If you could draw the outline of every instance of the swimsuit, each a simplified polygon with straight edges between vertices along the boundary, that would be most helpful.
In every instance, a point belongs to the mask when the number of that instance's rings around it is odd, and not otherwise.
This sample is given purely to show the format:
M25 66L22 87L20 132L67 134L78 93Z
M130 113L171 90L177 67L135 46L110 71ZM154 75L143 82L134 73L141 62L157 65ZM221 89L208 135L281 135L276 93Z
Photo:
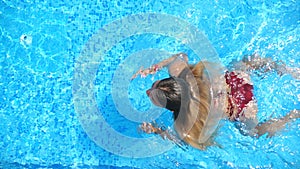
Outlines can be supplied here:
M243 111L247 106L247 105L250 101L254 100L253 93L253 85L249 84L245 78L241 77L241 74L234 72L228 72L228 70L225 74L226 83L229 87L229 91L227 92L228 96L228 102L227 113L228 113L231 120L238 120L240 116L244 116L244 112Z

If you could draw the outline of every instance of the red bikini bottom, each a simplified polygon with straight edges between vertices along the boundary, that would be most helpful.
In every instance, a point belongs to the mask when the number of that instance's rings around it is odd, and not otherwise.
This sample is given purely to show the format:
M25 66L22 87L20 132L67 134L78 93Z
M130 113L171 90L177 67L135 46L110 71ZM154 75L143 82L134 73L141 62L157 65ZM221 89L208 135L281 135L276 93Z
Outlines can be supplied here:
M248 103L254 99L253 94L253 85L246 83L244 79L240 77L234 72L230 72L226 71L225 76L226 82L230 89L228 93L228 105L227 112L228 112L231 119L236 120L241 116L243 115L242 110L246 107Z

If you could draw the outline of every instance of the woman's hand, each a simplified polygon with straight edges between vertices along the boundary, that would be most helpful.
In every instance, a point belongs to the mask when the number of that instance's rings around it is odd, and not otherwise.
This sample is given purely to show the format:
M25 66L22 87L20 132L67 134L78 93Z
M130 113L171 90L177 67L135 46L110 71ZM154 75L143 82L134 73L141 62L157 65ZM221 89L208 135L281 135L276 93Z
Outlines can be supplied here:
M150 74L154 74L159 70L162 68L156 64L150 67L151 68L145 69L143 71L143 67L139 68L141 69L139 70L132 76L131 80L135 79L139 74L141 77L145 77Z
M177 145L184 150L187 149L184 146L184 144L180 138L179 138L174 134L172 134L172 132L166 129L155 127L157 126L156 123L152 123L144 122L139 126L139 129L148 134L150 134L152 133L160 135L164 140L167 139L173 142Z
M188 60L188 56L184 53L179 53L171 56L171 57L164 60L154 65L147 69L143 69L143 67L140 68L131 78L131 80L135 79L139 74L141 77L145 77L150 74L154 74L158 71L164 67L166 67L171 64L171 63L177 59L179 59L185 63L187 64Z
M151 123L144 122L139 126L139 130L140 129L144 132L148 134L155 133L156 129Z

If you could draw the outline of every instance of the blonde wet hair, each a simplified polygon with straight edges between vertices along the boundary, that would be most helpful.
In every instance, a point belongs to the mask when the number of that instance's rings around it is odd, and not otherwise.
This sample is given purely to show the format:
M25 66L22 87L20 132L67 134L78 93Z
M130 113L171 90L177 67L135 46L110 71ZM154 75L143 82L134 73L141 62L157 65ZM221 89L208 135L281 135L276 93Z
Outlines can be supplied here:
M195 121L191 121L194 123L191 128L183 139L184 141L192 146L201 150L205 150L208 146L215 145L217 144L214 140L215 132L207 139L201 138L201 134L208 122L207 118L209 118L210 108L210 104L212 99L210 86L211 88L211 83L205 68L205 65L210 64L206 62L200 62L195 65L190 65L190 69L196 81L198 88L199 96L198 110L197 114L196 119ZM206 140L203 142L199 141L201 140Z

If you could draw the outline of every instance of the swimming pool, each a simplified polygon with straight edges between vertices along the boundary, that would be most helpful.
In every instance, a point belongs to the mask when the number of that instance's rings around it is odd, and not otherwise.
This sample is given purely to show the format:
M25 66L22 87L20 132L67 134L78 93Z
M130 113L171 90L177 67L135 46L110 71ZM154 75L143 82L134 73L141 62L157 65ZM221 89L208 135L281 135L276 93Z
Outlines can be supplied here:
M107 151L108 147L97 145L87 134L80 123L83 117L78 114L73 93L74 87L74 72L86 46L95 35L101 34L102 28L132 16L143 15L149 13L174 19L179 23L187 23L204 33L218 54L220 61L226 66L235 59L241 59L244 54L258 53L263 56L271 56L276 60L282 60L289 66L300 67L299 39L300 3L292 0L282 1L253 1L249 2L239 1L169 1L163 0L135 1L122 0L109 2L101 1L84 2L76 1L28 2L24 1L18 2L0 1L1 41L1 81L0 124L1 128L0 155L0 167L5 168L110 168L279 168L300 168L299 120L292 123L285 132L276 137L255 139L243 136L234 128L234 124L223 121L217 140L223 147L212 147L203 152L189 147L183 149L155 137L152 143L140 148L141 152L147 153L167 147L163 152L148 157L138 158L132 154L140 152L131 152L131 157L122 156L114 151ZM171 125L169 113L152 107L144 92L155 79L159 79L166 76L165 70L155 76L144 79L135 80L124 89L115 85L127 78L121 74L126 70L130 72L142 65L148 66L160 58L144 60L154 53L160 56L165 56L169 53L184 51L191 55L191 62L195 62L199 59L187 44L168 34L156 34L150 31L143 34L138 33L114 43L94 65L95 75L94 84L95 100L103 118L117 133L139 139L153 138L137 132L139 118L150 120L157 116L157 121ZM259 115L261 121L272 115L277 116L283 115L292 109L300 108L300 81L285 75L280 77L273 73L262 76L253 75L256 96L259 107ZM123 101L122 97L128 97L128 102L124 105L130 105L132 109L118 105L115 101ZM133 111L140 114L120 114L123 109ZM150 117L142 113L150 110L154 112ZM167 20L166 27L174 20ZM102 35L114 35L112 31ZM176 32L175 28L168 33ZM88 106L81 109L87 111ZM118 150L117 144L113 150Z

